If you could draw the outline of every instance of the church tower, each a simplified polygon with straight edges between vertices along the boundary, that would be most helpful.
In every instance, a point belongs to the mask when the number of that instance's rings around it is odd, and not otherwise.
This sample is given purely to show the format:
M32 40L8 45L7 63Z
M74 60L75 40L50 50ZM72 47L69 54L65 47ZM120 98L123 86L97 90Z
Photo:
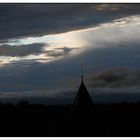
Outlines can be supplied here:
M73 105L76 107L81 108L89 108L93 106L93 103L91 98L85 85L83 79L83 72L81 75L81 83L76 96L74 100L74 101Z

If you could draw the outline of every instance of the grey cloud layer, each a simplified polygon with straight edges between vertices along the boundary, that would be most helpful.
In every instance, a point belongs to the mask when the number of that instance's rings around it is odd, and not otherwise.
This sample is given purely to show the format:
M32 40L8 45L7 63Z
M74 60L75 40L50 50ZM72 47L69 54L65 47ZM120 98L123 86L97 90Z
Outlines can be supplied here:
M89 26L94 26L101 23L106 22L108 22L117 18L118 18L130 15L138 14L140 10L140 8L139 4L0 4L0 32L1 30L0 37L1 41L3 40L1 39L6 39L20 36L37 35L42 34L46 34L66 31Z

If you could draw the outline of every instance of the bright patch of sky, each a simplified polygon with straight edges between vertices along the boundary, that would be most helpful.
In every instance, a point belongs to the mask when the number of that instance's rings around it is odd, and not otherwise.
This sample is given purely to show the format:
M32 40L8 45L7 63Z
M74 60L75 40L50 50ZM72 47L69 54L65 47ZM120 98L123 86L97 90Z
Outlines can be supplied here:
M28 45L38 43L45 43L42 54L34 54L26 56L19 57L19 56L15 57L11 56L0 56L0 66L11 63L24 60L28 61L29 60L35 60L38 62L46 63L57 59L75 55L84 51L88 49L89 48L95 48L99 47L101 43L103 44L104 42L112 40L116 41L129 41L129 39L137 39L140 34L139 25L140 27L140 16L129 16L131 17L121 18L123 19L114 20L113 22L102 24L96 27L79 30L72 31L64 33L57 34L32 37L14 38L10 39L5 42L0 44L0 47L4 45L8 45L12 47L13 46L22 47L22 45Z

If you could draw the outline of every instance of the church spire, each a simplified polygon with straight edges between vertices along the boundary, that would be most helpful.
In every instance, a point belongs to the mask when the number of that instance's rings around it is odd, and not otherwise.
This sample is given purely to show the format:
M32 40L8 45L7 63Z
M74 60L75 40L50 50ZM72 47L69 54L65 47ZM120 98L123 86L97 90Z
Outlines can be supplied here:
M77 93L75 97L73 105L77 107L84 108L91 107L93 105L92 100L85 85L83 81L83 67L81 64L81 83Z
M83 65L81 63L81 82L83 82Z

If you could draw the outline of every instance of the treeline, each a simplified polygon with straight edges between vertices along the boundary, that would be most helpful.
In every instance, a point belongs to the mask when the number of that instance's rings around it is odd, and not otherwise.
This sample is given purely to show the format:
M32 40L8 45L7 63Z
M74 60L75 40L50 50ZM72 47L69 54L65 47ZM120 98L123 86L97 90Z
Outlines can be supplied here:
M140 124L140 102L134 103L123 102L123 103L99 104L95 104L94 107L88 108L78 108L71 105L51 105L49 106L41 104L31 104L27 101L23 101L16 104L6 103L4 104L0 103L0 136L33 136L31 137L38 136L54 136L52 137L58 136L62 136L60 137L67 136L88 136L92 137L97 136L115 136L121 137L125 136L126 137L131 136L135 137L136 136L140 136L139 128Z

